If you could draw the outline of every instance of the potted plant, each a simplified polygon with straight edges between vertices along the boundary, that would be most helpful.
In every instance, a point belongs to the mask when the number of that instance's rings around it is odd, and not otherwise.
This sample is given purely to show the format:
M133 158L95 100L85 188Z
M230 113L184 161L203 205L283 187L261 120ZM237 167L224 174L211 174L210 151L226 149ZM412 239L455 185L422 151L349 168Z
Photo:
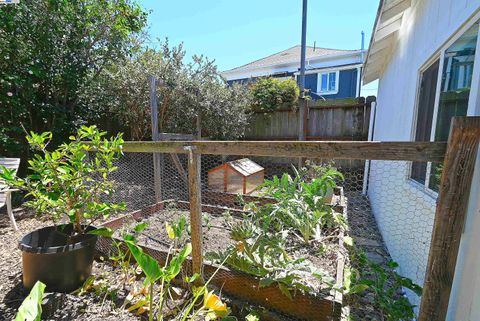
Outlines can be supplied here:
M27 192L25 205L33 209L37 215L46 216L53 221L54 225L36 230L24 236L19 245L22 252L23 276L23 284L29 290L38 281L44 282L48 291L69 292L79 287L91 273L96 239L94 223L101 218L106 218L110 215L125 208L124 203L116 204L106 201L114 190L113 182L109 180L109 174L118 169L112 162L121 155L123 142L121 134L109 139L105 138L106 132L101 132L94 126L88 127L82 126L78 131L76 136L70 136L69 141L50 152L47 147L52 138L52 132L47 132L40 134L30 133L27 137L29 145L38 152L29 162L30 174L24 178L16 177L14 172L4 167L0 168L0 178L12 185Z

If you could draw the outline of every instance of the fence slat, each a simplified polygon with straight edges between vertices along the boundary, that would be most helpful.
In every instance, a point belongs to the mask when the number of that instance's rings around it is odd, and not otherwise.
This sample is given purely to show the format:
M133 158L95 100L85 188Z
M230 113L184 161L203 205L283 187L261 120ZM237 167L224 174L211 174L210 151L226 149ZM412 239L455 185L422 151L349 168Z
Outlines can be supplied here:
M445 320L447 312L460 241L466 215L474 167L480 139L480 117L454 117L452 123L444 164L433 229L423 295L420 310L419 321Z
M365 100L360 99L349 104L343 104L320 106L315 105L316 102L309 102L307 106L296 111L281 109L264 112L254 112L250 124L246 130L246 139L253 140L259 140L274 139L281 137L291 137L295 139L303 137L314 136L319 136L326 137L333 136L360 137L360 140L366 140L368 132L368 128L364 128L364 124L368 124L370 115L371 102L365 103ZM304 108L306 112L303 116L303 132L300 126L299 114L301 115ZM363 103L358 103L358 101L363 101Z

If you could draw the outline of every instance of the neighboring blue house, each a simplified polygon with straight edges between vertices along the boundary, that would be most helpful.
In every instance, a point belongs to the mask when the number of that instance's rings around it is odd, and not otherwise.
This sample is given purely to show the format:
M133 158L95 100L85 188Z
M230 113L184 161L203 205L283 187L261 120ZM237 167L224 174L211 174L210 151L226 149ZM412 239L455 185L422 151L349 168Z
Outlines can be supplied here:
M359 97L359 88L362 66L362 50L347 50L307 47L306 54L306 67L305 86L308 91L310 96L314 99L329 99ZM288 78L295 78L299 75L300 59L300 46L296 46L280 52L233 69L222 72L222 76L225 77L228 83L255 81L256 78L263 77Z

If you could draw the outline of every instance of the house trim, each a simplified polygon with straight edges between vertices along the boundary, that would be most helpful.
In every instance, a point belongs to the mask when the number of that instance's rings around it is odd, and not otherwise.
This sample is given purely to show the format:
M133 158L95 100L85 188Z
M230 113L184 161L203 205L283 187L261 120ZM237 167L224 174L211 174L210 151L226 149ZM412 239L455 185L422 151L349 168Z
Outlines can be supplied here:
M355 69L361 68L362 64L347 64L349 65L344 65L336 67L329 67L321 68L309 69L305 70L305 75L312 74L323 73L335 71L339 71ZM297 76L301 73L298 71L293 74Z

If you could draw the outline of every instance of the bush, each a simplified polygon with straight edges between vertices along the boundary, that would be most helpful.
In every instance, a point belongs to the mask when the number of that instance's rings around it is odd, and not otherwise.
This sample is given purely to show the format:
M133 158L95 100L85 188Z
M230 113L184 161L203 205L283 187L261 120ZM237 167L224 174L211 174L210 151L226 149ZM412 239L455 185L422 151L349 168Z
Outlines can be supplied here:
M283 80L272 78L260 78L251 86L250 90L253 102L252 103L252 109L256 111L272 111L281 108L291 108L292 110L296 109L296 105L300 94L299 87L294 79Z

